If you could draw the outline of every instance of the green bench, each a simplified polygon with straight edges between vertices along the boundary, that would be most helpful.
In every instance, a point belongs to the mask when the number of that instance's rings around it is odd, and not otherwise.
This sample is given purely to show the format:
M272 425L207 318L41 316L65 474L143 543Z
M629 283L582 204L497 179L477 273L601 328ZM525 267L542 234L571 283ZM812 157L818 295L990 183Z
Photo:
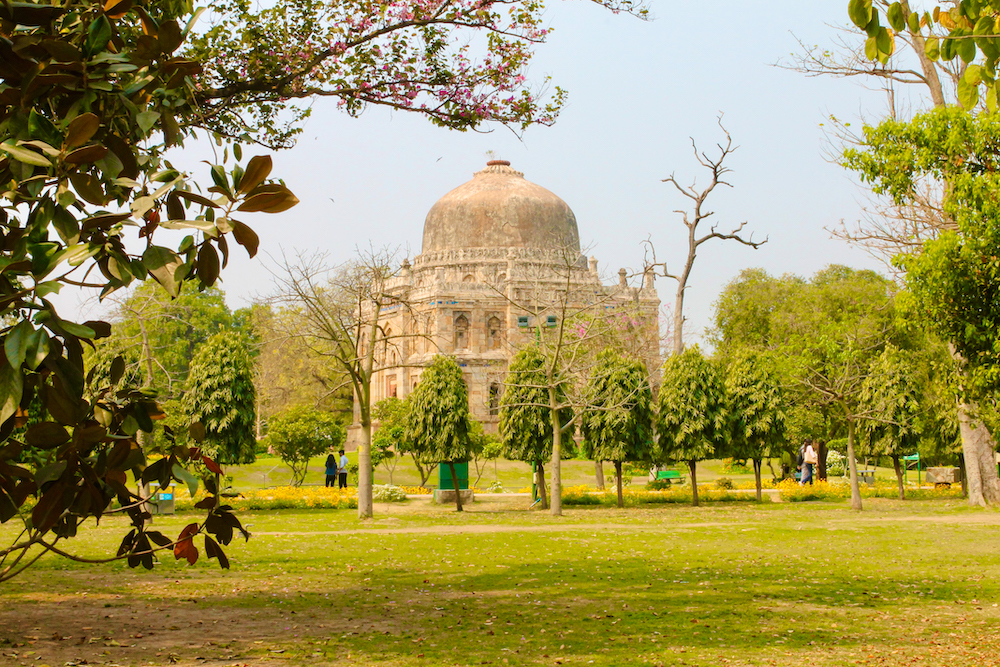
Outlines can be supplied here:
M662 470L656 472L655 481L664 481L670 484L682 484L685 482L685 478L682 473L676 470Z

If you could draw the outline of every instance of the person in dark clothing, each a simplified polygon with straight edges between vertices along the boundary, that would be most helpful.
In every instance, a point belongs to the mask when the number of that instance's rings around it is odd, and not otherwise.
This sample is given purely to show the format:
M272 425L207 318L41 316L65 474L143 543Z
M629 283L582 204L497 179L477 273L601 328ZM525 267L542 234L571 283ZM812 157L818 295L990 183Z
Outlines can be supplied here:
M338 460L336 455L331 451L326 458L325 465L325 487L334 487L337 480L338 470Z

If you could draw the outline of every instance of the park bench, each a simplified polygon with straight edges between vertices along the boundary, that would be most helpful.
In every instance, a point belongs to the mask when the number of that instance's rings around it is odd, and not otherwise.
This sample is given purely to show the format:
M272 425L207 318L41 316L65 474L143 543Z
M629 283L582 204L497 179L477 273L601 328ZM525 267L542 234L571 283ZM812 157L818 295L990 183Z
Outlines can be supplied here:
M656 472L655 479L657 481L664 481L670 484L684 484L685 479L682 473L676 470L661 470Z

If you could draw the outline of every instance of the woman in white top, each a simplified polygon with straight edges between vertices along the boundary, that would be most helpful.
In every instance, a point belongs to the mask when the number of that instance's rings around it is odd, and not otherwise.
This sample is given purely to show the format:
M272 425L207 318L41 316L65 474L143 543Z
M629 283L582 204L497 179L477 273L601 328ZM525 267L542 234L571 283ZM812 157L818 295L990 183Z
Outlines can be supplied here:
M814 467L818 462L818 456L812 440L806 440L803 456L804 462L800 485L808 484L813 485L813 477Z

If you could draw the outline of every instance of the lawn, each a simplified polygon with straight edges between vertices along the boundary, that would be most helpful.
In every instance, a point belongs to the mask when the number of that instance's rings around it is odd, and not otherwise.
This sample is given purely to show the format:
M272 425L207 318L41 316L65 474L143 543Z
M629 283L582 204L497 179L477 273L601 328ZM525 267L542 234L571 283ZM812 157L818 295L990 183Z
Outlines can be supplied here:
M994 665L1000 663L1000 513L967 508L961 500L898 501L869 498L862 513L853 513L845 503L744 503L693 508L681 505L569 509L561 519L526 510L525 498L503 497L475 503L464 515L425 500L377 506L377 519L360 525L351 510L253 512L242 515L255 536L228 547L233 569L224 572L207 560L189 568L165 556L151 572L131 570L119 563L88 567L52 558L0 589L0 664L239 665L804 665ZM113 551L124 527L114 519L82 533L77 548L95 555ZM164 530L173 533L195 516L157 517Z

